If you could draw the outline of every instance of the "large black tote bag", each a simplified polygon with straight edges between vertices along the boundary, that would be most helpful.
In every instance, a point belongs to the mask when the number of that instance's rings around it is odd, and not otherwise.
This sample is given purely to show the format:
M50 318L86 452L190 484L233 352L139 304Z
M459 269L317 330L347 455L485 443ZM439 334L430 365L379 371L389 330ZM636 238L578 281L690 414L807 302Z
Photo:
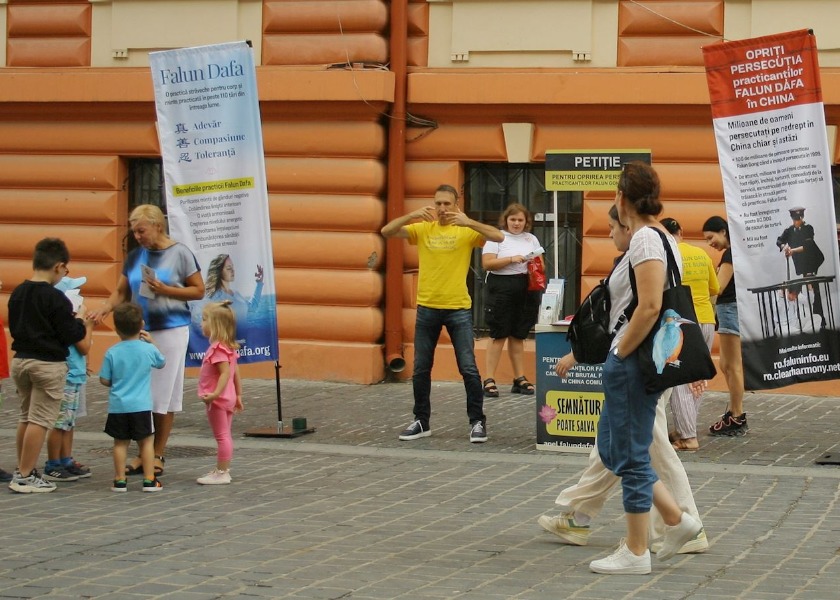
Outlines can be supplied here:
M664 292L659 318L651 331L637 350L639 360L645 383L646 392L653 393L681 385L713 378L717 372L697 320L690 288L682 284L679 270L673 253L664 233L658 229L653 228L661 237L667 254L668 288ZM635 278L631 265L630 279L634 297L637 297Z

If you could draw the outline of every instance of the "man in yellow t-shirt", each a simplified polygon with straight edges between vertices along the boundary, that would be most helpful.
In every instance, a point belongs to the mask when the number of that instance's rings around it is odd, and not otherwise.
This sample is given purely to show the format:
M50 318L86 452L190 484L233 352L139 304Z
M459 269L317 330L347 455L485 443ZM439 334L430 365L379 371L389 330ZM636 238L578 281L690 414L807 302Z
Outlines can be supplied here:
M469 218L459 208L457 191L450 185L440 185L434 194L434 205L421 208L391 221L382 228L381 233L386 238L399 237L418 247L419 271L414 349L413 389L414 393L414 421L400 434L399 439L405 441L431 436L430 424L431 406L430 400L432 368L435 350L442 328L446 328L453 345L459 370L463 378L467 399L467 412L470 424L470 442L481 443L487 441L486 418L483 412L483 391L474 353L474 338L470 298L466 282L473 248L482 247L486 240L500 241L504 239L503 233L494 226L480 223Z

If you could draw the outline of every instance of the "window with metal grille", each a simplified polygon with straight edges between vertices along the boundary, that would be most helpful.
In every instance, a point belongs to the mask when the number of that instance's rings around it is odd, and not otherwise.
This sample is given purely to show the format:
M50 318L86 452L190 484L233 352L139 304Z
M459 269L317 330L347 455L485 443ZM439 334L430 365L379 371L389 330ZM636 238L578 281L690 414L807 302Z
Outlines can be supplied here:
M545 190L545 164L470 163L465 166L466 183L464 193L464 209L470 217L478 221L498 226L499 218L507 206L514 202L522 203L534 216L532 232L540 241L545 250L546 270L551 278L555 273L554 250L557 245L558 253L557 275L566 280L564 299L563 314L571 314L574 310L579 287L579 275L581 271L581 235L583 194L579 192L558 192L557 215L554 213L552 193ZM481 254L478 250L473 256L469 286L473 301L474 326L478 336L486 336L487 330L484 315L484 291L485 273L481 265ZM553 238L555 218L558 225L557 239Z
M133 158L128 160L128 214L137 206L144 204L151 204L160 207L166 217L167 211L164 190L164 183L162 162L161 158ZM124 246L126 253L137 247L137 243L129 230L124 241Z

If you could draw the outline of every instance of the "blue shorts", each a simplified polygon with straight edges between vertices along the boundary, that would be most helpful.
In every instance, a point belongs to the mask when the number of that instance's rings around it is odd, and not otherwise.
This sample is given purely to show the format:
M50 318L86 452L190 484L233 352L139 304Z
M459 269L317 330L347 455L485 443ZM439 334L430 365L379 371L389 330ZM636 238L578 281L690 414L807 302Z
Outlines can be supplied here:
M718 333L723 334L740 335L737 303L732 303L716 304L715 309L718 322Z
M53 428L65 431L73 431L81 399L81 393L83 384L78 384L65 382L64 391L64 397L61 403L58 417Z

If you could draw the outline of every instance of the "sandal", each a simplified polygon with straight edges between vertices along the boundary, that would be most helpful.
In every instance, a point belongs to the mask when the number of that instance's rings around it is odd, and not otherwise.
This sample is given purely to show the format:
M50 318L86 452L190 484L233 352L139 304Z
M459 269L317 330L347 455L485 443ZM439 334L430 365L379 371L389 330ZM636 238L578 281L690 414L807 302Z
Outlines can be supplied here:
M513 385L511 389L511 393L518 394L529 395L533 395L535 392L535 388L533 384L529 382L525 376L520 376L513 381Z
M162 476L164 473L165 458L163 456L155 455L155 460L160 462L162 466L154 465L154 473L155 477Z
M695 440L696 445L692 445L685 439L676 439L672 444L673 448L677 451L695 452L699 450L699 443Z
M484 396L489 397L495 398L499 397L499 393L498 388L494 379L493 378L489 378L484 380L483 384Z
M130 464L126 465L125 470L125 475L128 476L134 475L143 474L142 462L136 466Z

